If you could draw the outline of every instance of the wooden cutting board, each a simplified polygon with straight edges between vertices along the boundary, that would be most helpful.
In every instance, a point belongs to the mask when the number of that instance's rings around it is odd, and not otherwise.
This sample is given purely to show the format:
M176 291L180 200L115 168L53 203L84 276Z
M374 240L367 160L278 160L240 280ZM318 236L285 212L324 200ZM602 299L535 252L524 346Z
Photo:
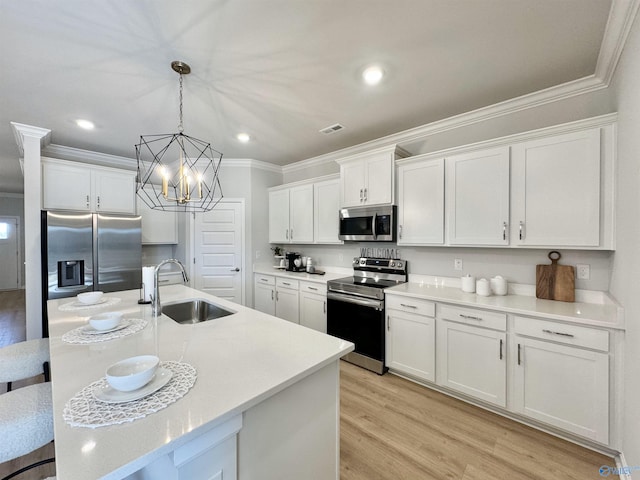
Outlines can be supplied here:
M549 265L536 265L536 298L573 302L575 301L575 272L573 266L558 265L558 261L562 255L557 251L551 251L548 256L552 263Z

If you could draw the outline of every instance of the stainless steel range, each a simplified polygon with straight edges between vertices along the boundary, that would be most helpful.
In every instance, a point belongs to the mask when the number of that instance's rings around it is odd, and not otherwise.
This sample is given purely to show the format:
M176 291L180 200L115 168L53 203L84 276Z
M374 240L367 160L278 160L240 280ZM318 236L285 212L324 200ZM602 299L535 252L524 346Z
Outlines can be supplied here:
M343 357L345 360L382 375L387 369L385 365L385 320L384 289L407 281L407 262L403 260L360 257L353 260L354 273L352 277L341 278L327 282L327 333L355 343L355 350Z

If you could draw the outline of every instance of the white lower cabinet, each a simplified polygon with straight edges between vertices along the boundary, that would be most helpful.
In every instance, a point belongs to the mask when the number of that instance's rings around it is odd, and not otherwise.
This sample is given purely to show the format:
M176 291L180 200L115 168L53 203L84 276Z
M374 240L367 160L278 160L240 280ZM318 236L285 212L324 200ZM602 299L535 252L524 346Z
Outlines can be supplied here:
M300 282L299 292L299 304L300 324L309 328L325 333L327 329L327 319L326 315L327 309L326 300L326 287L319 284L306 282Z
M295 323L299 323L299 307L298 303L299 299L299 291L298 293L299 282L295 280L276 278L275 303L275 316Z
M560 324L543 320L521 317L516 317L512 356L515 367L512 408L516 412L556 427L605 444L609 443L609 351L594 351L608 349L608 331L579 326Z
M431 302L387 294L385 299L386 307L386 366L396 372L403 373L422 380L435 381L435 321L434 317L435 305Z
M457 391L501 407L506 407L506 333L485 328L438 319L437 330L437 383Z
M254 309L271 315L275 315L275 277L267 275L257 274L254 277Z

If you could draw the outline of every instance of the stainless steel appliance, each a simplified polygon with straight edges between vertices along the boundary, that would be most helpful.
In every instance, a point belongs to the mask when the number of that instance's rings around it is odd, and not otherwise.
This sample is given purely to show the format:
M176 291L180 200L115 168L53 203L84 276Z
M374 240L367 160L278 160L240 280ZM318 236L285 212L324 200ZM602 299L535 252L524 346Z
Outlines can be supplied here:
M380 374L386 372L385 361L385 312L384 289L406 282L408 278L407 262L403 260L360 257L353 260L354 273L352 277L341 278L327 282L327 333L355 343L355 350L343 357L345 360Z
M141 222L139 216L135 216L43 211L41 219L43 299L47 300L74 296L85 291L99 290L109 292L140 288L141 280ZM46 303L43 301L43 326L46 333Z
M387 205L387 206L358 207L344 208L339 210L339 239L346 241L396 241L396 206Z

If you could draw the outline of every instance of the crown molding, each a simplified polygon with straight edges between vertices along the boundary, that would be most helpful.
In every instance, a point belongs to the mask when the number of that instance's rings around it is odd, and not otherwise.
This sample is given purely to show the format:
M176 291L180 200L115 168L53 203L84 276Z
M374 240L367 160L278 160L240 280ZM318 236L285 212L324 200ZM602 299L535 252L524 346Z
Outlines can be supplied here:
M137 166L136 160L133 158L124 157L76 148L54 144L50 144L43 152L43 155L54 158L79 162L103 166L114 167L129 170L136 170Z
M608 86L611 81L621 55L628 36L640 6L640 0L613 0L598 58L595 72L595 76Z
M249 168L268 171L279 174L283 174L283 167L281 166L258 160L252 159L223 159L221 166L224 168L228 166L233 167L240 167Z
M10 122L18 148L20 158L24 157L24 137L31 137L40 139L41 149L44 149L49 144L51 136L51 130L39 127L14 122Z

